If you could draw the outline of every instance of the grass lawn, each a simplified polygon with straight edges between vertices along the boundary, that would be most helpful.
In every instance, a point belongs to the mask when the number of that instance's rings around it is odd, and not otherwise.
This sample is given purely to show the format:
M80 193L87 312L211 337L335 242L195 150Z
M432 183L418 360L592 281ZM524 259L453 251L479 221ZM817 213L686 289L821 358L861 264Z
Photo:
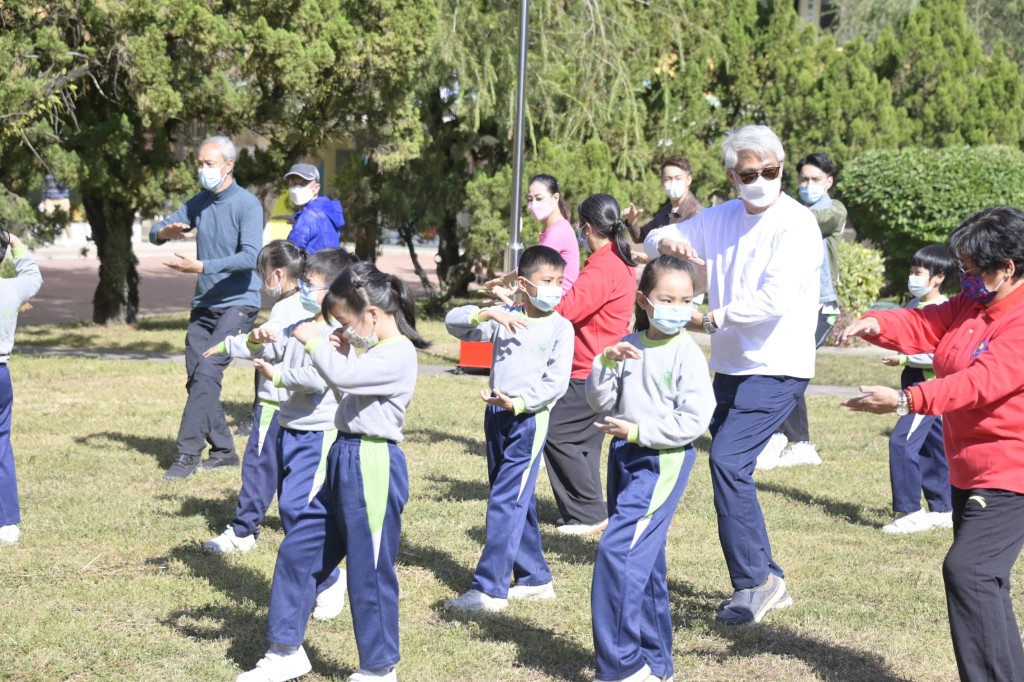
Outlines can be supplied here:
M16 396L14 437L23 515L21 543L0 549L0 680L228 680L254 665L264 650L264 622L275 557L283 532L274 506L254 551L220 558L201 553L199 543L219 533L233 516L239 483L238 469L202 473L181 483L160 480L175 454L174 437L185 395L183 366L164 362L14 356L11 364ZM878 528L890 518L885 434L895 419L844 412L832 397L808 398L812 431L826 463L821 466L763 472L757 477L776 558L786 570L794 607L770 614L759 628L725 629L712 624L714 606L731 592L718 541L706 459L707 439L698 441L701 456L670 533L668 548L677 680L951 680L957 677L947 629L940 566L951 532L938 531L906 537L884 536ZM558 515L543 473L538 488L544 546L556 580L557 601L514 604L499 614L464 617L443 613L441 603L467 589L482 545L487 484L482 438L481 376L421 376L405 432L411 482L400 557L402 647L401 680L434 682L443 680L514 681L593 679L589 590L596 539L560 537L552 524ZM73 340L93 347L182 352L183 318L148 320L133 335L93 327L20 329L19 343L41 345ZM315 667L308 680L343 679L358 666L348 607L338 620L310 625L306 646ZM251 400L251 372L229 369L223 393L230 422L242 416ZM435 321L422 329L441 344L422 362L452 362L458 350Z

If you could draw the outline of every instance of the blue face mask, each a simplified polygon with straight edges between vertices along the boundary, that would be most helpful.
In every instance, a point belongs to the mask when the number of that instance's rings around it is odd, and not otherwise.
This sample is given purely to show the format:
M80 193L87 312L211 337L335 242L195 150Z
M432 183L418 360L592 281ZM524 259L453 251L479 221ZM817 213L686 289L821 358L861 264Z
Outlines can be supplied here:
M316 292L304 289L300 291L300 302L304 310L312 314L320 313L321 309L321 305L316 301Z
M692 303L678 306L655 304L647 299L653 307L653 312L650 316L651 325L664 334L671 336L678 334L692 319Z
M213 191L223 183L224 179L220 174L220 168L214 168L204 167L199 169L198 174L199 183L205 190Z
M526 280L530 284L534 286L537 290L537 296L532 296L527 291L527 295L531 303L539 310L543 312L548 312L554 309L560 301L562 296L562 290L561 286L552 285L548 286L538 285Z
M989 291L986 287L981 273L974 275L969 275L965 272L961 272L960 278L963 293L968 299L986 306L990 304L1005 281L1005 279L1001 282L994 291Z
M828 192L823 186L809 183L809 184L799 186L799 196L802 202L808 205L812 205L821 199Z

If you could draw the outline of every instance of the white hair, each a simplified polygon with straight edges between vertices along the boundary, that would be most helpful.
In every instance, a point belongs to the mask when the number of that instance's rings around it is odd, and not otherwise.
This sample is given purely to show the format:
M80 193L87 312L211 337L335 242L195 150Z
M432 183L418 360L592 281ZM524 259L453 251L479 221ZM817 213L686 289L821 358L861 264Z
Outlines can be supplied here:
M786 156L780 139L769 127L762 125L748 125L730 131L723 144L724 167L728 169L735 168L741 153L746 152L751 153L759 159L774 157L777 161L782 162Z
M208 145L216 145L221 151L225 162L230 161L235 161L237 158L237 150L233 142L229 137L221 135L217 135L205 139L199 146L200 149Z

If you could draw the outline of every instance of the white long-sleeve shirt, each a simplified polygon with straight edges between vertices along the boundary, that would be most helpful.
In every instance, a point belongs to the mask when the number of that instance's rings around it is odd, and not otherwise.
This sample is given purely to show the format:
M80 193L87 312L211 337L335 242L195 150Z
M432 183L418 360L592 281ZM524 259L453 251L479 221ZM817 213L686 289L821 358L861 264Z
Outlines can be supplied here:
M741 200L735 199L705 210L690 220L653 230L645 241L644 249L651 258L658 257L658 243L664 238L688 242L707 263L709 305L719 329L711 338L711 369L720 373L736 375L770 375L809 378L814 376L816 322L819 292L819 272L823 257L822 239L813 213L784 193L771 207L756 216L748 214Z

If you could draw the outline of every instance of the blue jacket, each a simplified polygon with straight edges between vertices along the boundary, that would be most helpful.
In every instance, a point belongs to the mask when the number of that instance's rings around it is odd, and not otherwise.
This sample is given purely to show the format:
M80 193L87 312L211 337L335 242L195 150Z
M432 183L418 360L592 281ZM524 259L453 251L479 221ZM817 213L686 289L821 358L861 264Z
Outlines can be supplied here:
M294 225L287 239L310 254L325 248L337 248L340 243L340 233L345 224L342 205L339 200L333 200L327 197L317 197L311 201L300 211L294 214Z

